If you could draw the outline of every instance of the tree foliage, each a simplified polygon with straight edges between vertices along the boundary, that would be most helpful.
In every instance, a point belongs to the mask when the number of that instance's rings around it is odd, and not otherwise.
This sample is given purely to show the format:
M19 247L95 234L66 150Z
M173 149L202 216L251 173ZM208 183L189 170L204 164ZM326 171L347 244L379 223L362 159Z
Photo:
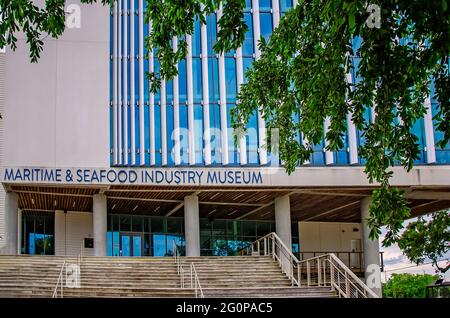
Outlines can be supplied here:
M17 48L17 36L18 32L23 32L29 46L30 58L31 62L37 62L43 49L44 44L43 40L47 35L56 38L62 35L65 29L65 0L46 0L43 6L36 6L35 1L25 0L0 0L0 47L8 46L14 50ZM98 1L94 0L79 0L83 3L91 4ZM109 3L109 0L100 0L104 4Z
M370 182L381 185L373 191L368 223L371 228L371 238L380 236L380 227L386 224L388 231L382 244L389 245L398 240L403 220L411 215L403 191L391 187L392 165L399 164L409 171L419 155L418 138L412 132L413 124L425 114L424 100L430 93L431 79L435 84L435 97L440 104L435 119L444 136L438 145L443 146L450 141L450 89L449 66L450 40L450 11L447 0L432 1L410 0L374 0L369 2L356 0L299 0L298 5L284 16L268 41L261 38L259 45L261 56L246 73L248 81L240 87L237 106L232 112L233 128L243 131L251 115L257 111L262 113L268 129L279 129L279 153L287 172L292 172L298 164L309 160L313 145L321 143L324 137L327 141L327 150L334 151L343 148L348 120L352 120L366 141L360 147L361 158L366 162L365 171ZM214 49L218 54L238 48L243 42L247 28L244 19L245 0L147 0L145 21L152 23L152 31L145 41L146 48L154 51L160 63L160 72L147 74L152 83L151 91L157 91L162 78L169 79L177 74L176 64L186 56L189 36L193 34L194 22L197 18L204 24L207 14L220 10L219 29ZM0 23L0 46L5 45L15 48L15 31L24 30L29 44L31 61L36 61L42 49L42 33L57 37L64 31L64 0L47 0L44 8L38 8L27 0L0 0L0 6L3 19ZM368 25L368 5L377 5L380 9L380 24L375 27ZM355 83L346 80L354 67L349 58L356 55L361 58L356 73L359 80ZM377 116L370 122L365 121L364 114L373 109ZM352 44L355 38L361 40L361 46L354 53ZM325 119L331 120L327 131L323 128ZM305 142L299 142L297 136L299 132ZM96 0L82 0L83 3L92 3ZM173 41L177 37L176 49Z
M445 210L439 212L433 213L429 221L422 217L418 218L417 221L409 223L407 227L398 240L398 245L409 260L417 264L421 264L427 259L431 260L434 267L438 269L441 273L445 273L450 267L449 261L444 267L439 266L439 262L446 254L450 249L450 219L449 210Z
M409 274L405 273L403 274L393 274L386 284L383 285L383 298L426 298L426 286L430 285L439 278L437 275L421 274Z

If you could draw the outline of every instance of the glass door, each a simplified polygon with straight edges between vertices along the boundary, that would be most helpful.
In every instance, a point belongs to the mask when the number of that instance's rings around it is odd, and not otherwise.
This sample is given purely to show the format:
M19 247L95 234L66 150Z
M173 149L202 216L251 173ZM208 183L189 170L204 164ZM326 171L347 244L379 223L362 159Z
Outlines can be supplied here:
M127 257L134 256L142 256L142 234L130 233L121 233L121 256L129 256Z

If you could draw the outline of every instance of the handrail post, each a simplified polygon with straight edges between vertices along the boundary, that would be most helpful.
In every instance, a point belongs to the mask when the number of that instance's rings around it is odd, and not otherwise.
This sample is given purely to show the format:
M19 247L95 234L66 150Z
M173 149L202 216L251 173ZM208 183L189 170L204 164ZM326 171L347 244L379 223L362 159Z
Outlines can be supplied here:
M311 284L310 269L310 264L308 260L306 261L307 277L307 286L309 287Z
M333 292L335 289L335 281L334 270L333 263L331 261L331 257L329 261L330 265L330 282L332 289Z
M350 298L350 282L348 277L348 273L346 272L345 271L345 276L346 292L346 298Z
M320 258L318 258L317 261L317 272L318 286L321 286L321 278L322 280L321 269Z
M264 256L265 256L269 255L267 253L267 239L265 236L264 241Z

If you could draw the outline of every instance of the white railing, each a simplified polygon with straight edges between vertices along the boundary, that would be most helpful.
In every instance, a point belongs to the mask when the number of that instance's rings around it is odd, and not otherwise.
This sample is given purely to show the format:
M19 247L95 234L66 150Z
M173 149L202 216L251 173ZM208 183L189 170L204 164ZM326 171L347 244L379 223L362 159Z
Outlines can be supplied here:
M185 288L185 271L181 263L180 253L177 246L175 241L173 241L173 252L174 258L177 268L177 272L180 278L180 286L181 288Z
M278 262L282 270L287 276L290 279L292 286L299 286L299 278L298 265L299 261L281 240L276 233L272 232L263 237L260 238L254 242L248 247L240 251L240 255L257 255L272 256L274 260Z
M194 289L196 298L204 298L203 290L202 289L198 275L193 262L191 262L190 267L190 288ZM181 261L180 253L176 244L174 240L173 245L173 252L174 258L177 268L177 272L180 278L180 288L186 288L185 281L185 276L186 276L184 268Z
M378 296L366 285L337 257L332 253L326 254L300 261L291 252L276 234L273 232L253 242L249 247L241 251L241 255L257 255L272 256L279 264L282 270L290 280L293 286L303 287L322 286L327 286L338 292L339 297L352 298L378 298Z
M202 289L199 278L196 271L194 263L191 263L190 267L191 271L191 288L194 288L195 290L195 297L198 298L204 298L203 290Z
M58 298L58 285L60 288L59 298L63 298L63 284L64 286L63 279L63 271L65 267L66 263L66 261L64 261L61 267L61 269L52 295L52 298Z
M330 286L332 289L338 291L339 297L350 298L376 298L380 297L377 295L342 262L337 256L332 253L327 254L315 257L299 262L299 280L300 286L305 286L309 287L314 286Z

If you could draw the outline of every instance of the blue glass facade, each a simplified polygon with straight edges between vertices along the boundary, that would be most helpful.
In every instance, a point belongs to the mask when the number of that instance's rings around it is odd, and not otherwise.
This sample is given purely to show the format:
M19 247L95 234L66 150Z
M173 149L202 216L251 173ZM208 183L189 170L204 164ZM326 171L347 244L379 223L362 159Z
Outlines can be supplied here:
M145 9L145 0L120 0L111 12L111 81L110 124L111 166L201 166L208 165L223 166L254 166L271 164L270 153L266 162L260 151L264 146L259 129L262 122L259 114L255 112L247 125L248 131L242 149L235 143L231 129L230 110L235 106L240 80L246 81L246 71L258 56L257 41L258 36L269 38L278 21L293 5L293 0L247 0L244 17L249 29L241 49L236 52L228 52L221 56L213 49L217 36L217 14L208 15L206 26L202 26L199 21L195 22L188 58L178 64L178 77L164 83L156 94L151 94L145 74L153 71L158 72L159 64L154 54L147 54L142 41L148 34L151 26L143 23L143 14L139 14L139 8ZM328 164L337 165L365 164L358 155L356 161L350 158L351 137L348 132L344 137L342 148L328 156L325 151L325 140L314 146L309 165L319 166ZM420 157L415 163L427 164L427 145L424 120L420 119L412 129L417 136L420 149ZM436 148L436 163L445 164L450 163L450 144L444 149ZM364 135L356 130L356 147L364 143ZM206 153L205 130L210 130L209 138L210 152ZM436 113L437 101L431 97L432 112ZM435 142L442 140L442 133L434 131ZM356 69L360 58L356 55L351 57ZM360 40L354 39L354 53L358 48ZM371 111L367 111L366 121L373 120ZM359 81L354 71L351 78L355 82ZM225 127L228 132L225 139L221 133ZM241 150L246 153L243 160L240 154ZM179 148L175 146L179 139ZM190 157L189 151L195 152ZM193 131L189 137L188 130Z

